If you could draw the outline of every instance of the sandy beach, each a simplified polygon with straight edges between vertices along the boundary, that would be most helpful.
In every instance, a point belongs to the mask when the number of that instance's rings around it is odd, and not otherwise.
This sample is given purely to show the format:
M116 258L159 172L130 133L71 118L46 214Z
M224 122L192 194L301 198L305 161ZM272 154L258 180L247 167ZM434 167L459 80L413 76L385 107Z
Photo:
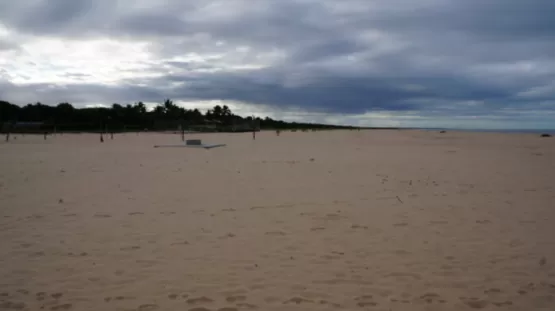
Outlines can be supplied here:
M94 134L67 134L48 137L16 134L10 142L0 141L0 310L186 310L191 311L284 310L555 310L555 140L534 134L516 134L408 131L385 131L359 131L284 132L278 137L272 132L259 133L254 142L250 134L218 134L186 135L212 143L224 143L228 146L211 150L182 148L152 148L157 144L180 143L179 134L119 134L101 144Z

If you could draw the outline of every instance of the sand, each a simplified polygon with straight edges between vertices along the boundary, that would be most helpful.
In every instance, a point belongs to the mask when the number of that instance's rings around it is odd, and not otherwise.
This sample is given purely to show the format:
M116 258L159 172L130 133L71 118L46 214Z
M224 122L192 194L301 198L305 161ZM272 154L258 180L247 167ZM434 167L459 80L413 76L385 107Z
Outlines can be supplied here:
M97 135L87 134L50 137L15 135L16 139L0 145L0 310L215 310L555 310L555 140L534 135L407 131L337 131L333 132L260 133L254 142L250 134L189 134L187 138L200 138L209 143L224 143L228 146L209 150L182 148L152 148L156 144L174 144L180 135L127 133L101 144Z

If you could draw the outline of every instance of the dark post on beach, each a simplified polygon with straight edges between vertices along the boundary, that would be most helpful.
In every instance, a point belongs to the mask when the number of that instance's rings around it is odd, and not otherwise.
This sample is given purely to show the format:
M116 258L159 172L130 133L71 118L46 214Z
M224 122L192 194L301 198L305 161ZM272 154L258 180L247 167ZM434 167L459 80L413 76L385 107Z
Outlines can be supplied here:
M182 141L186 141L185 140L184 137L185 139L184 133L185 135L185 128L183 120L181 120L181 126L180 124L181 132L181 137Z
M6 135L5 139L7 143L8 142L10 138L10 131L13 124L7 123L5 128L6 130Z
M253 140L255 140L255 135L256 137L255 132L256 134L255 119L253 115L252 118L252 125L253 133L252 131L253 136Z
M44 134L44 140L48 139L47 138L48 132L45 131Z

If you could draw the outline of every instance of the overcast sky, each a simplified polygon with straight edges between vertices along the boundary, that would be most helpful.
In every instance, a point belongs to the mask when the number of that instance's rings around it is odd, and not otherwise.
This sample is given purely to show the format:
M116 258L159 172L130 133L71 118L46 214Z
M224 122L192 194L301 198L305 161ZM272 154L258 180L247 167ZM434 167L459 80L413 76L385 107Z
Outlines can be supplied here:
M154 104L168 97L185 106L203 108L217 104L228 104L235 113L265 115L276 118L373 126L504 128L555 128L555 0L192 0L0 0L0 98L21 105L37 101L52 105L67 101L78 107L118 102L124 104L142 101Z

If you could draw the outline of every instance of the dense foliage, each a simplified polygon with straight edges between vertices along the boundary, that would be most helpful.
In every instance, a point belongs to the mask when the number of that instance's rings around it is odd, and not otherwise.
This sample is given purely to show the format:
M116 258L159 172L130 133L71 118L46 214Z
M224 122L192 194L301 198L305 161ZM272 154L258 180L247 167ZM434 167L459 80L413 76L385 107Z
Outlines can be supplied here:
M300 123L292 123L274 120L267 117L263 119L234 115L228 106L216 106L203 114L197 109L188 110L178 106L168 99L162 104L149 111L142 101L132 105L113 104L111 108L76 108L68 103L61 103L56 106L50 106L39 103L31 104L21 107L5 101L0 101L0 122L4 131L8 128L15 131L19 128L29 128L34 125L42 131L109 131L166 130L190 129L210 131L243 131L252 130L253 126L259 129L316 129L349 128L348 127L318 124Z

